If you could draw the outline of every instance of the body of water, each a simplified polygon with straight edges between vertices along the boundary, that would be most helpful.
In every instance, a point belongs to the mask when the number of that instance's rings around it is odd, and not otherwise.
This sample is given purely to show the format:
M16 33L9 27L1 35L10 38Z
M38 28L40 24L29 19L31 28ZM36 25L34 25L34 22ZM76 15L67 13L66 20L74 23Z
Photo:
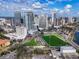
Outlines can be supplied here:
M78 44L79 46L79 32L75 32L74 42Z

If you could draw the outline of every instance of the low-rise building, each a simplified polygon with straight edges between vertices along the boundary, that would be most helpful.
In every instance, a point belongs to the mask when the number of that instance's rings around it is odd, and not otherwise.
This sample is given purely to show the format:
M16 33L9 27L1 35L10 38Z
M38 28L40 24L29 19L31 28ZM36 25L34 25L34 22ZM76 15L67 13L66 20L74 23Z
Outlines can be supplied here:
M63 53L76 53L76 49L70 46L63 46L60 48L60 52Z
M22 39L26 38L27 34L27 29L23 26L16 26L16 32L12 33L5 34L3 35L7 37L11 39L9 40L13 40L16 39L14 40Z
M4 39L0 39L0 47L6 47L10 45L10 41L5 39L3 40Z

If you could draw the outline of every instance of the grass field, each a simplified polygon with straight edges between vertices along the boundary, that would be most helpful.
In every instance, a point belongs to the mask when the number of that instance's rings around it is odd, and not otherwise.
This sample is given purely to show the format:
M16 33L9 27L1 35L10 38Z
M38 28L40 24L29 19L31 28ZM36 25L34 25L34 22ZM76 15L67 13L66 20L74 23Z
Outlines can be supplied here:
M29 40L29 41L24 43L24 45L29 46L36 46L37 44L37 42L33 39Z
M43 38L49 45L50 46L64 46L68 44L69 43L67 43L60 39L61 38L62 38L64 37L59 36L61 35L56 34L54 35L43 36ZM59 38L59 37L60 37L60 38Z
M63 36L57 33L52 34L57 37L65 40Z

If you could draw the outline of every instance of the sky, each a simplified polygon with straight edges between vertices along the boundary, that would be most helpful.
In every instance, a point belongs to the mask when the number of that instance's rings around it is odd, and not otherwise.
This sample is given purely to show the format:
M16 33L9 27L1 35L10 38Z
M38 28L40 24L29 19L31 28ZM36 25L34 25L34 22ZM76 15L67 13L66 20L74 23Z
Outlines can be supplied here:
M40 13L40 11L42 11L48 14L50 13L50 10L56 11L58 14L63 15L64 14L65 16L65 14L74 16L78 16L79 14L79 0L0 0L0 16L13 16L14 14L14 12L18 10L19 11L26 11L30 9L31 9L36 13Z

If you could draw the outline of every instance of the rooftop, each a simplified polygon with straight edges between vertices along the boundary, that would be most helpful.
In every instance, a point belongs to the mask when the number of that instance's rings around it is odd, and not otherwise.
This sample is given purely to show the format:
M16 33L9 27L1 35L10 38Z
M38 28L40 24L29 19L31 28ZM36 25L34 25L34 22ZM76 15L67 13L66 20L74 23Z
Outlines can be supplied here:
M1 39L0 40L0 45L2 45L8 42L10 41L5 39L3 39L5 40Z
M75 50L76 49L71 46L62 46L61 49L66 50L73 50L71 49Z

